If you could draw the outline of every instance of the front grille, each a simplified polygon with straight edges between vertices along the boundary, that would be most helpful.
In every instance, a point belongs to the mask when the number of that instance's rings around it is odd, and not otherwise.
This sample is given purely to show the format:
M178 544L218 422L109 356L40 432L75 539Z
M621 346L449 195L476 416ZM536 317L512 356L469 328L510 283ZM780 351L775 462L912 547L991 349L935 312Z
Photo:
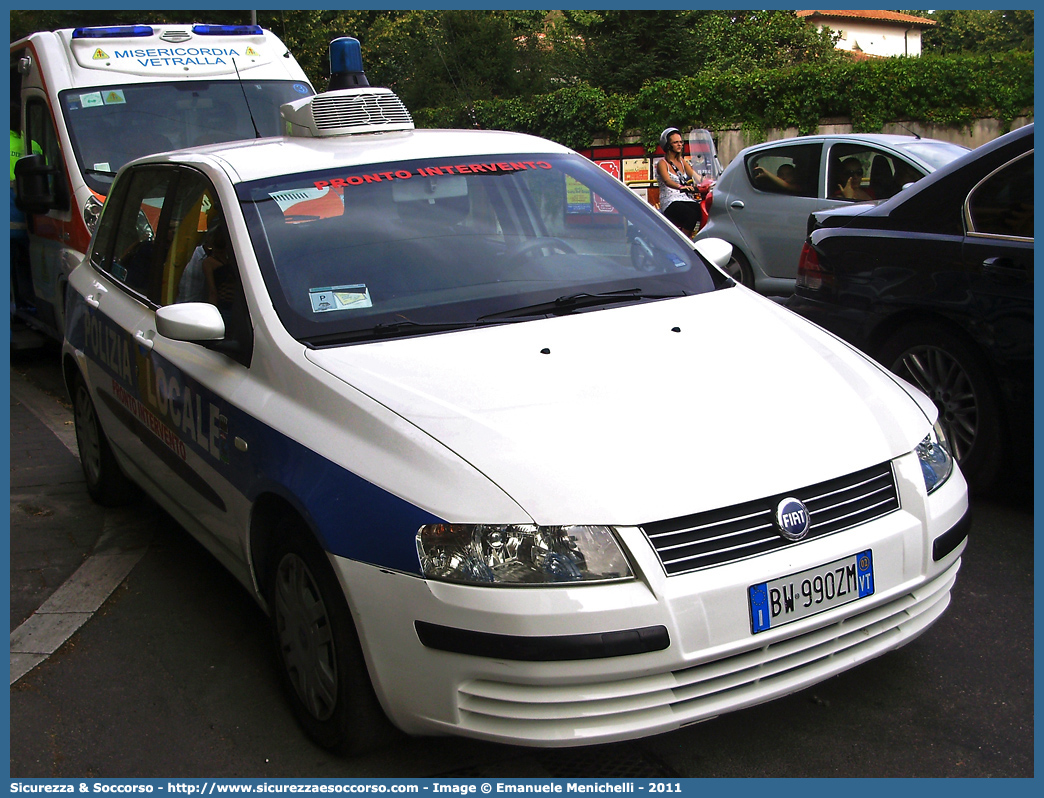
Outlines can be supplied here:
M658 732L782 696L818 682L897 647L919 635L938 618L949 604L950 592L960 565L959 561L934 579L876 606L869 607L826 625L722 658L678 669L594 683L539 685L513 681L507 672L499 679L470 680L458 688L459 721L464 728L506 740L534 742L544 745L576 745L638 731Z
M683 517L646 524L641 527L655 549L668 576L689 572L753 557L796 544L779 536L774 523L774 512L780 500L792 496L801 500L809 512L810 528L802 542L838 532L874 520L899 509L899 500L891 464L887 462L850 475L763 499Z
M377 125L412 125L412 118L408 111L397 96L389 92L360 92L347 96L343 94L319 95L312 101L312 112L316 127L320 130L330 130L355 127L367 127Z

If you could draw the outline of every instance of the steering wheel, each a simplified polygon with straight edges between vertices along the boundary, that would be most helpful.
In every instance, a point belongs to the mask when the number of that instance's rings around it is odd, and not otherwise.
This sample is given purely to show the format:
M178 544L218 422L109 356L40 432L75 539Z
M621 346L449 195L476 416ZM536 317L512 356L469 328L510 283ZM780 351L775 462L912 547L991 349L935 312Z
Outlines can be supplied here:
M531 255L536 251L542 249L548 249L570 255L578 254L574 248L561 238L553 237L542 237L523 242L515 247L505 254L505 259L509 262L513 263Z
M664 271L661 265L657 265L655 251L640 238L636 238L631 241L630 255L633 268L637 271L647 273L660 272Z

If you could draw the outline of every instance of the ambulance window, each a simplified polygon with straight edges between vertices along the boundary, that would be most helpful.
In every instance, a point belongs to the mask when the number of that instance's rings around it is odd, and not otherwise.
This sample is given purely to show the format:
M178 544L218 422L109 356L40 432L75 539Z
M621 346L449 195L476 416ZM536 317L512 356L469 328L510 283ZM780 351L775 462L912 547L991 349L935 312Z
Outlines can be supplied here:
M175 172L171 169L142 168L128 175L130 184L119 212L112 254L100 267L141 297L158 305L160 290L161 241L166 241L167 236L160 226L170 216L169 212L164 215L164 206Z
M47 103L41 99L33 98L26 103L26 127L23 146L25 152L43 153L47 165L63 170L63 162L59 143ZM50 193L59 201L59 209L67 210L69 206L65 180L63 171L59 172L48 177Z

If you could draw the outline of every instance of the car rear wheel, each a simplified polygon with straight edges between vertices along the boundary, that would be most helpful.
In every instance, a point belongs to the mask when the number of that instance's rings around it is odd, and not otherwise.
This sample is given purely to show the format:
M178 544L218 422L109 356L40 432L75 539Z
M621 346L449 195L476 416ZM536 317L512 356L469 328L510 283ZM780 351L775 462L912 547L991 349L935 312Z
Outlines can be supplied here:
M1004 460L999 403L993 390L988 369L972 346L956 334L929 325L917 324L904 328L890 338L881 349L879 360L892 371L920 388L937 405L940 421L952 452L969 482L976 489L984 491L993 486Z
M74 421L77 446L88 493L94 501L103 506L114 507L127 504L139 495L137 487L122 471L101 428L89 390L83 377L77 376L72 387L74 407Z
M290 514L278 525L276 541L269 561L271 565L268 582L272 630L279 657L280 676L296 717L309 736L319 745L342 754L356 754L387 742L393 731L374 694L349 608L340 585L324 553L298 518Z
M754 278L752 269L749 263L743 254L733 245L733 254L729 261L725 267L725 271L738 283L752 289L754 288Z

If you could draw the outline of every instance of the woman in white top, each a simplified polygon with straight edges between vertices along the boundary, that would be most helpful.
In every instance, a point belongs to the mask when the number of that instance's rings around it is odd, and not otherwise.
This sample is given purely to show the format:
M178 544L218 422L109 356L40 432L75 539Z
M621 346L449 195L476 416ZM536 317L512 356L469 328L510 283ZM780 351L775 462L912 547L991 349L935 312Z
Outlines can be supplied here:
M657 165L657 176L659 188L659 206L661 212L691 239L699 223L700 213L695 174L689 162L682 157L684 143L680 130L672 127L664 130L660 137L660 145L666 155Z

